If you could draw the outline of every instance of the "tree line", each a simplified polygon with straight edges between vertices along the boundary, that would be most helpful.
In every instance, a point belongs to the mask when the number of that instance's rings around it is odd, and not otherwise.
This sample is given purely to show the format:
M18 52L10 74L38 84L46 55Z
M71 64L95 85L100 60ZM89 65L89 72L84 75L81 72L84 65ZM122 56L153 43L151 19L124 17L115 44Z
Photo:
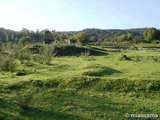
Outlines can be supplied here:
M106 30L91 28L93 29L85 29L81 31L68 31L66 32L53 30L51 31L51 35L55 42L56 41L65 41L67 40L71 42L72 43L86 44L103 43L116 43L127 42L131 43L142 42L151 42L160 43L160 30L159 30L155 28L138 28L119 30L121 29L110 29ZM24 28L20 31L15 31L7 29L1 28L0 29L0 42L6 42L23 43L23 44L28 43L32 43L43 42L44 37L45 35L45 31L49 29L47 29L40 31L37 29L36 31L32 31Z

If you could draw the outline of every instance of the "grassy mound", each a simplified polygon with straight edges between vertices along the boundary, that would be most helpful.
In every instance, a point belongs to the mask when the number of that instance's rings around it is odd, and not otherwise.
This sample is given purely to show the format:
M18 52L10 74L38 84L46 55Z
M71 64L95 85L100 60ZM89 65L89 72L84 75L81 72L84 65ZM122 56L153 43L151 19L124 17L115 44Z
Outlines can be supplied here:
M160 83L159 74L160 76L159 52L154 51L134 51L130 50L122 51L118 51L108 50L100 48L89 47L83 49L95 49L92 51L98 51L99 55L86 57L82 55L80 57L70 56L65 56L66 52L63 57L52 57L50 64L41 64L32 60L28 61L24 61L24 64L20 64L17 69L13 72L0 71L0 119L5 120L23 120L27 119L32 120L71 120L75 119L84 120L122 120L126 119L125 115L126 113L133 114L131 113L149 114L151 113L160 115L159 107L160 103ZM132 60L119 60L121 54L129 56ZM108 53L105 57L100 53ZM136 120L140 118L132 118ZM69 48L64 48L64 51ZM62 50L62 46L59 48ZM71 46L70 50L73 50ZM73 53L77 55L77 52Z
M88 120L100 119L104 120L109 118L122 120L125 119L125 113L130 113L134 112L141 113L153 113L158 114L159 109L155 107L159 104L160 81L143 81L123 79L111 79L95 77L68 77L60 76L51 79L41 80L36 80L22 81L15 83L9 85L3 86L1 92L6 95L4 99L1 95L0 100L1 105L0 112L0 119L14 119L12 120L21 119L32 119L30 120L39 119L59 119L63 120L78 119ZM155 98L153 102L151 98Z
M85 69L89 69L82 74L85 76L96 76L103 77L117 73L122 73L120 71L110 68L109 67L98 64L91 64L87 66L86 65Z
M75 55L88 55L86 56L95 55L106 55L106 51L101 50L103 49L98 49L97 47L97 49L90 47L91 48L87 47L79 47L72 45L66 45L62 46L52 46L53 48L53 54L56 56L65 56L72 55L70 56ZM34 45L32 46L27 46L18 51L18 52L22 52L28 50L29 50L34 54L40 54L41 50L45 45L44 46L42 45Z
M97 51L90 49L82 47L70 46L56 46L55 45L54 52L56 56L60 56L75 55L79 55L86 54L90 56L91 55L97 55L102 53L99 51Z
M62 90L66 90L70 89L75 90L82 90L80 89L87 90L97 90L100 92L105 91L130 92L154 92L159 91L160 93L160 80L137 80L119 79L111 79L95 77L73 77L64 77L60 76L55 78L43 80L37 80L21 81L17 83L7 85L6 87L5 85L5 89L12 90L22 90L30 88L35 88L46 89L57 88Z

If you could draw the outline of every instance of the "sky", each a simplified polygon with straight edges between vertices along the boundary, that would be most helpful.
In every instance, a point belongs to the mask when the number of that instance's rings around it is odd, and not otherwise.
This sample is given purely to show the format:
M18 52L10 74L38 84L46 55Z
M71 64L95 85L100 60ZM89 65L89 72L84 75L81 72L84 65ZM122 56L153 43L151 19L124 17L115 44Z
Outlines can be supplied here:
M88 28L111 29L122 29L139 28L154 27L160 30L160 0L0 0L0 27L13 30L18 31L22 30L22 28L27 28L25 29L36 31L37 29L42 30L46 29L60 31L77 31L82 30Z

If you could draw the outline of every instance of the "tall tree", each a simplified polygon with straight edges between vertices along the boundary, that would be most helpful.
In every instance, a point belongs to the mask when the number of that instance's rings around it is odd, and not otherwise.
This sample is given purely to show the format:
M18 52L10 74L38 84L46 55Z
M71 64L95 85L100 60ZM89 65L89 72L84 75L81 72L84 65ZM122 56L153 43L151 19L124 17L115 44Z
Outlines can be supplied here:
M149 28L143 32L143 35L145 39L146 40L150 42L159 38L159 31L155 28Z
M84 45L88 43L88 38L87 34L83 32L81 32L77 33L75 36L74 34L74 39L79 43Z

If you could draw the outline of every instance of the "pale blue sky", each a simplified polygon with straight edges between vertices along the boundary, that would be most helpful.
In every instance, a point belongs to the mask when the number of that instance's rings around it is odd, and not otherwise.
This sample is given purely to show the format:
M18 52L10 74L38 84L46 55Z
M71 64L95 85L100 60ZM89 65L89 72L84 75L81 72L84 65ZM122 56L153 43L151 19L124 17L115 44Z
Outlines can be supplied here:
M25 28L30 30L34 30L38 29L42 30L47 28L51 30L64 31L73 31L80 30L88 28L113 29L123 29L134 28L155 27L160 29L160 0L0 0L0 27L3 27L7 29L18 30Z

